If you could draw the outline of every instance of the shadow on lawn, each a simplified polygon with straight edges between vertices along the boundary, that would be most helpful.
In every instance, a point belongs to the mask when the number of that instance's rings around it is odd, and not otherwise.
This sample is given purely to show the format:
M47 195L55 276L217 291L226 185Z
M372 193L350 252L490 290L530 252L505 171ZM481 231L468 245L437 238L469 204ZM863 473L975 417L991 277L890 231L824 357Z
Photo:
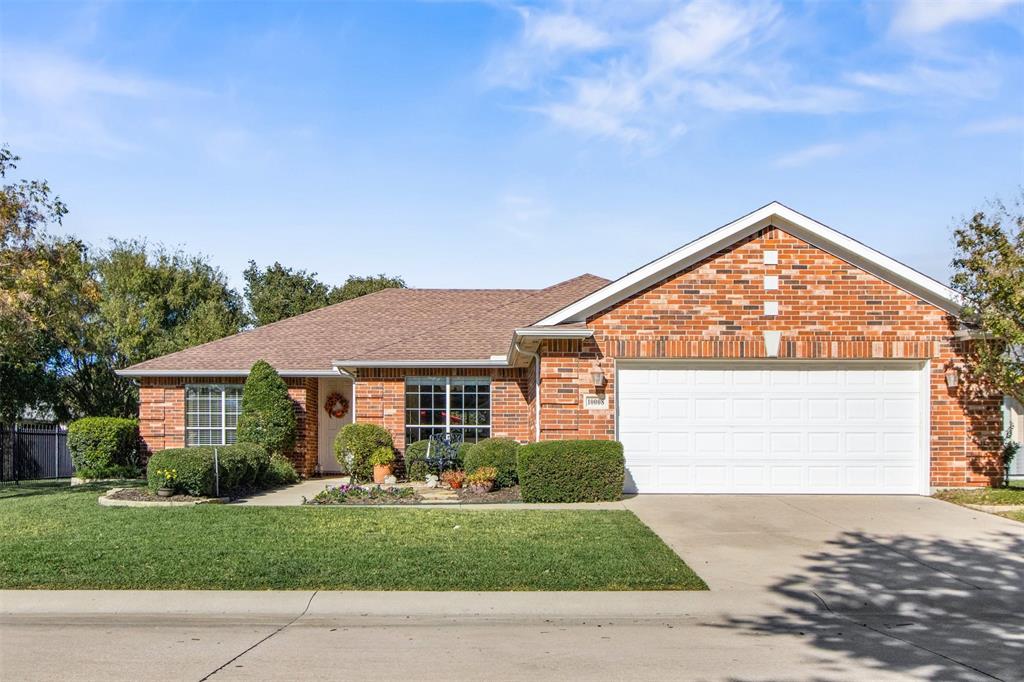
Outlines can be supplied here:
M134 480L108 481L100 483L90 483L72 487L69 479L22 481L15 483L7 483L0 487L0 502L9 499L71 493L101 493L113 487L132 487L141 485L144 481Z
M983 542L901 536L882 537L848 531L830 543L829 549L806 557L812 562L806 571L784 579L771 588L790 605L778 614L732 619L724 627L745 629L750 635L793 635L810 638L814 649L841 653L877 669L880 674L909 673L943 680L1020 679L1024 668L1024 535L1007 532L992 535Z

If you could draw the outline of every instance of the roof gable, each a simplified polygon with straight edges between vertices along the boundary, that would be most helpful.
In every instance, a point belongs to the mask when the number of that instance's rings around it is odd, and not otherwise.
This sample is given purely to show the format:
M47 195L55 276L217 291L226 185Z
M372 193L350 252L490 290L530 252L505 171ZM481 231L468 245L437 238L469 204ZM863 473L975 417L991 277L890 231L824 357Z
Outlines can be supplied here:
M950 313L959 314L961 307L956 293L945 285L847 236L777 202L773 202L757 210L709 233L635 270L537 322L538 327L585 321L589 317L659 282L768 226L778 227L816 247L852 264Z

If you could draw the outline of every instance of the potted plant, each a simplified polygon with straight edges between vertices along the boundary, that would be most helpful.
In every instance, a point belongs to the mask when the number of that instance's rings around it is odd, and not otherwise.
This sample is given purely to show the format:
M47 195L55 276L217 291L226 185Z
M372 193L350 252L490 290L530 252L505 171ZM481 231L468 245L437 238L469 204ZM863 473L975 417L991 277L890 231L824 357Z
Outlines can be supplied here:
M465 477L471 491L478 494L484 494L489 492L493 489L497 475L497 469L494 467L480 467Z
M462 484L466 477L465 472L460 470L449 470L443 472L441 478L442 482L448 485L452 489L458 489L462 487Z
M370 462L373 466L373 479L375 484L383 484L388 476L392 476L393 467L395 460L395 455L394 451L391 447L383 446L376 449L371 453Z
M155 472L160 478L160 486L157 491L157 495L161 497L171 497L175 492L177 476L176 469L171 468L158 470Z

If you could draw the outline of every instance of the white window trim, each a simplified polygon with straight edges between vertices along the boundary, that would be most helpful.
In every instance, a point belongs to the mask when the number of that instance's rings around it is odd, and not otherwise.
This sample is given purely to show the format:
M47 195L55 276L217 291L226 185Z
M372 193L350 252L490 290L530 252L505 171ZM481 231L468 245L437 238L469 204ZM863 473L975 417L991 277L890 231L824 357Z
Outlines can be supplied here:
M447 435L451 433L451 386L453 381L457 382L469 380L486 380L488 389L488 411L489 417L487 425L462 426L455 429L464 431L470 428L487 428L488 438L493 431L493 382L491 377L469 376L405 376L403 402L407 399L409 380L445 381L445 416L444 433ZM407 424L408 412L407 402L403 406L403 434L410 428L427 429L442 426L438 425Z
M184 416L185 430L185 447L200 447L201 444L190 446L188 442L188 434L190 430L199 432L204 431L216 431L215 427L189 427L188 390L195 388L215 388L220 390L220 406L221 424L220 428L221 436L221 443L212 445L227 445L226 433L229 429L226 425L226 389L231 388L241 388L241 384L225 383L202 383L198 384L185 384L185 412ZM237 435L237 424L235 429Z

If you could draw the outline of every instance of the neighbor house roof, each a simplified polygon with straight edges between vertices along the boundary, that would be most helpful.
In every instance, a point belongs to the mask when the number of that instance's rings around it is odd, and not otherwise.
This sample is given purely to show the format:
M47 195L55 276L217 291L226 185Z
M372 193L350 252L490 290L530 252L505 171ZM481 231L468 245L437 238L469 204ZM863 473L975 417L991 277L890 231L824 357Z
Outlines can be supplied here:
M284 375L312 375L333 373L333 365L351 361L360 364L406 362L425 365L473 361L483 364L493 362L493 356L505 356L515 329L524 327L608 284L608 279L586 274L542 289L388 289L306 313L188 349L142 362L119 372L126 376L185 374L229 375L246 374L253 363L263 358Z

